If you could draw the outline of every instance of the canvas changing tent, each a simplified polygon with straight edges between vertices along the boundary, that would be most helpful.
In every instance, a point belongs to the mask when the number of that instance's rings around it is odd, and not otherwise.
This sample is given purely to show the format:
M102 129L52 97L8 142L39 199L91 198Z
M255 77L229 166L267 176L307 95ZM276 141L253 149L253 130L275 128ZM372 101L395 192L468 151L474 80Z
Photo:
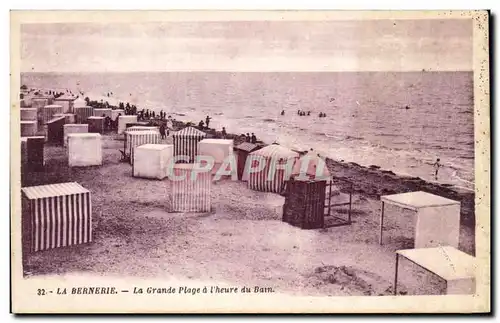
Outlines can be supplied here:
M92 133L96 133L103 134L104 130L104 117L92 116L87 118L87 122L89 126L89 130L88 131Z
M51 120L56 114L62 114L63 112L63 107L60 105L48 105L43 107L43 112L42 110L43 118L42 117L43 124L44 124Z
M295 163L292 171L292 175L290 175L296 179L313 180L319 181L320 180L330 180L331 175L326 165L326 160L321 157L317 154L310 150L309 152L300 157Z
M44 107L52 104L51 100L50 100L46 98L34 98L31 100L31 108L36 109L37 113L37 117L36 121L37 119L41 125L42 124L49 120L51 118L45 119Z
M97 109L97 108L93 110L93 112L94 116L99 117L107 117L112 118L112 110L111 108Z
M44 167L44 151L45 137L41 136L31 136L29 137L21 137L21 160L22 170L28 172L33 172L42 171Z
M59 116L61 117L56 117L46 123L47 131L47 141L53 143L60 145L64 145L64 131L65 117L63 116Z
M73 103L73 109L79 107L85 107L87 106L87 102L83 99L81 97L76 99L75 99Z
M227 170L236 172L236 169L230 169L230 167L237 167L234 159L233 150L234 141L226 139L202 139L198 144L198 156L207 156L213 158L214 163L211 174L218 172L223 163L228 164L232 166L227 166ZM232 161L229 161L229 157L233 159Z
M93 116L93 107L87 106L75 106L73 110L74 110L74 114L76 115L76 122L79 123L87 123L87 119L92 116Z
M54 117L58 117L63 116L65 119L65 123L70 124L74 124L76 122L76 118L75 114L67 113L63 113L65 114L55 114Z
M102 144L101 135L97 133L73 133L68 135L68 163L70 167L79 166L77 167L96 166L102 165Z
M135 177L159 179L163 179L168 176L169 167L173 167L172 159L173 153L173 145L153 144L145 144L134 148L133 176Z
M55 99L54 100L54 104L61 105L63 109L62 113L72 113L73 111L73 104L76 98L69 96L64 95Z
M125 111L122 109L115 109L111 111L111 118L114 122L115 121L117 117L118 118L119 115L125 115Z
M22 137L35 136L38 130L37 121L34 120L30 121L26 121L24 120L20 122L20 133Z
M299 154L289 149L276 144L272 144L249 154L249 158L247 160L246 171L248 174L248 187L253 190L278 193L281 193L284 187L285 180L288 179L292 172L294 164L299 157Z
M247 158L250 153L259 149L260 148L258 145L248 142L244 142L233 148L234 149L237 162L237 171L238 179L241 180L243 179L244 172Z
M68 141L67 139L69 134L74 133L88 133L88 124L65 124L63 128L64 128L64 146L66 147L68 143Z
M185 162L191 163L195 161L197 153L198 147L198 143L206 137L206 133L192 127L187 127L172 134L173 139L174 149L174 156L188 156L188 160Z
M120 134L124 133L127 124L130 123L136 123L137 121L137 115L123 115L118 117L118 126L117 133Z
M167 180L169 188L168 190L169 210L171 212L210 212L211 208L211 185L212 181L210 173L200 170L199 166L195 164L175 164L171 170Z
M87 243L92 241L92 209L91 192L75 182L68 183L63 183L28 187L22 188L22 237L23 251L27 253L80 244Z
M160 140L160 135L158 131L147 130L143 131L125 132L126 140L126 150L130 157L130 164L133 165L134 163L134 152L136 147L146 144L159 144Z
M39 121L37 120L38 114L38 112L36 108L21 108L20 111L20 119L23 121Z

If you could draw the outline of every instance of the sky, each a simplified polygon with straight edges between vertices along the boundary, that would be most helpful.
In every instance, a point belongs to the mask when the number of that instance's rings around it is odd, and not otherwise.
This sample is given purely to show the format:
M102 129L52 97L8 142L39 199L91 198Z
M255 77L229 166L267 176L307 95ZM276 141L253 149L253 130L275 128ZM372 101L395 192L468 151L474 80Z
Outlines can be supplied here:
M150 71L411 71L429 70L442 71L472 71L472 19L381 20L327 21L238 21L135 23L68 23L22 24L21 29L21 72L127 72Z

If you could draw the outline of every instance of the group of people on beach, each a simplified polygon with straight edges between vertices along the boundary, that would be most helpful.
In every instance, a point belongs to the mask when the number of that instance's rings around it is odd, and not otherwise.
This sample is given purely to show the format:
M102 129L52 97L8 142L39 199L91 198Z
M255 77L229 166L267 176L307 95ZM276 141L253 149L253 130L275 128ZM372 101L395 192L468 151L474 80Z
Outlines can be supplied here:
M205 119L205 121L201 120L200 121L198 125L199 128L202 129L207 128L207 129L209 128L210 120L212 119L211 117L207 115Z
M307 111L298 110L297 113L299 116L310 116L311 112L312 111L309 111L305 112Z
M167 115L167 113L162 110L157 114L155 111L151 111L148 109L143 109L137 113L138 119L142 121L154 119L165 120Z
M246 135L242 134L242 138L244 135L246 142L253 143L253 144L257 143L257 138L255 134L253 133L252 132L250 136L250 133L246 133Z

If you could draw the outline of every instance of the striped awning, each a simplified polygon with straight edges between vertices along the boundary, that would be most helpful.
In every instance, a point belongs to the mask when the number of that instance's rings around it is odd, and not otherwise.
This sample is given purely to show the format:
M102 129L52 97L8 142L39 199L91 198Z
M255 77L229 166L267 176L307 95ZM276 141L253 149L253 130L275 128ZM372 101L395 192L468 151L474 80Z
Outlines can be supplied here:
M193 127L187 127L183 129L174 133L173 132L173 137L205 137L206 135L206 133L199 130Z
M88 193L89 191L79 184L75 182L69 182L67 183L63 183L46 185L34 186L22 188L22 191L28 199L37 199L58 196L62 196L74 194Z

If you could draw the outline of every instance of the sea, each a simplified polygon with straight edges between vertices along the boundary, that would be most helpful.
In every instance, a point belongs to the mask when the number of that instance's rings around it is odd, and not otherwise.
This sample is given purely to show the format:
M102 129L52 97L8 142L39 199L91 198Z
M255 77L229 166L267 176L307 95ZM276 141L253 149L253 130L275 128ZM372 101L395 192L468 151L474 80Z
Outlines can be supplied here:
M474 147L473 72L435 72L423 71L418 72L183 72L85 73L23 73L20 81L30 87L57 90L83 91L89 98L110 96L110 102L122 101L136 104L139 109L162 110L176 119L198 123L207 116L211 117L210 127L220 129L224 126L229 133L254 133L258 138L268 143L275 142L294 149L305 150L312 148L320 154L339 161L352 162L365 166L375 165L398 174L419 177L423 179L470 189L474 188ZM433 164L438 157L443 166L435 179ZM298 116L299 110L310 112L310 116ZM321 111L327 116L318 118Z

